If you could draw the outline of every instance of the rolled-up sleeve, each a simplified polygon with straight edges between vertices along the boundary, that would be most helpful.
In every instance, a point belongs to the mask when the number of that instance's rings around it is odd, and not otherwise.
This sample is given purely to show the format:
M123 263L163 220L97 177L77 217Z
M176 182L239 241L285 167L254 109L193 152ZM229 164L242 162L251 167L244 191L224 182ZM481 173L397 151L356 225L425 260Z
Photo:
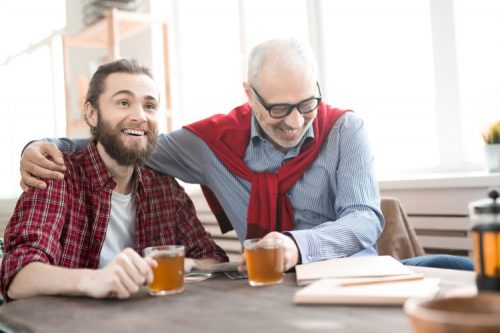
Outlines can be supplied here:
M66 210L65 190L66 186L64 181L54 180L45 180L49 186L44 190L31 189L28 193L23 193L18 201L4 234L4 252L0 273L1 292L4 298L8 300L7 292L13 279L18 272L29 263L36 261L49 264L53 264L59 260L60 252L59 240Z

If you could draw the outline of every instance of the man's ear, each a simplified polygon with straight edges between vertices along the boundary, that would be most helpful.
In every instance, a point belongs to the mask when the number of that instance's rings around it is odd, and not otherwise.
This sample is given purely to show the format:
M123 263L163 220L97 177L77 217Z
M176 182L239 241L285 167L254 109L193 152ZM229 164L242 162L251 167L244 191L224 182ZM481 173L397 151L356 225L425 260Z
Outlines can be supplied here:
M253 100L253 92L249 83L247 82L243 82L243 87L249 104L252 104Z
M90 102L86 102L84 106L84 108L85 118L90 126L95 127L97 126L98 120L97 112L96 108L93 107Z

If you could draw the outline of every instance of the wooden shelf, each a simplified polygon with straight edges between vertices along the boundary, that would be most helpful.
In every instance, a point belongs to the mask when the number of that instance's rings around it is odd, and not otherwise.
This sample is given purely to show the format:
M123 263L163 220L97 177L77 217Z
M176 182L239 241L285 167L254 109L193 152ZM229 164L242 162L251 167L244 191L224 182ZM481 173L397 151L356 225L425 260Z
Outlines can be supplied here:
M108 33L110 26L110 20L109 16L112 16L112 20L116 20L116 29L115 33L118 40L122 40L137 34L151 27L151 24L155 22L162 22L153 20L149 15L144 14L119 11L115 9L107 17L100 20L79 33L66 38L67 46L76 47L103 48L108 48L110 35Z

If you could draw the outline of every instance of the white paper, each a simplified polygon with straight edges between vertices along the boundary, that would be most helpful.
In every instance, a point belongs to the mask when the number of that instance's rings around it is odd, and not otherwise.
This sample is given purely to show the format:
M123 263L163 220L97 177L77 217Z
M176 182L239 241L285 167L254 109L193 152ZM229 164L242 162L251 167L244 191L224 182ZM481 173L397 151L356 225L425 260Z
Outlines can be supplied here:
M346 281L346 279L333 279L329 278L319 280L296 292L294 302L300 304L357 304L380 305L401 305L409 298L418 298L431 299L439 292L439 278L425 278L420 280L370 284L353 286L339 286L340 281Z
M361 257L356 257L338 258L301 265L296 265L296 276L298 285L305 285L322 278L342 278L365 277L372 277L398 275L415 274L410 269L402 264L397 260L390 256L365 256Z

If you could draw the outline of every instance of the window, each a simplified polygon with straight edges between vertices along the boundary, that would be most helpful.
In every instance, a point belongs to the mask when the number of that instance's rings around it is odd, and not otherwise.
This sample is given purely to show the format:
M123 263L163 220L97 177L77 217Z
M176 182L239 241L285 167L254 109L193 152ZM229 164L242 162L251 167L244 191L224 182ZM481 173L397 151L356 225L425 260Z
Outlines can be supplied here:
M238 1L215 0L211 1L201 0L177 1L172 9L177 15L170 15L172 24L173 36L173 53L172 72L174 77L173 88L173 108L175 128L217 113L225 113L246 101L242 85L246 77L246 66L248 52L253 45L270 38L289 36L297 36L307 40L308 34L306 0L282 0L269 2L265 0ZM155 8L162 8L158 3L154 4Z
M177 84L181 87L174 110L180 114L178 126L217 113L225 113L246 100L240 85L246 78L247 55L254 45L269 38L292 36L311 41L320 64L320 82L326 101L336 107L352 109L365 120L380 177L421 172L439 172L481 170L485 166L482 152L481 131L489 121L500 118L500 81L496 78L500 76L500 46L495 35L500 28L500 4L494 0L467 1L463 0L424 1L420 0L275 0L241 0L237 2L191 0L176 2L176 30L177 63L172 66L179 71Z
M172 30L176 31L172 48L175 59L171 65L174 75L174 80L172 84L174 92L173 109L175 126L178 127L217 113L225 113L245 99L241 86L241 73L238 10L238 3L234 1L218 0L213 1L199 0L177 1L176 12L177 20Z
M247 56L252 47L268 39L286 37L293 37L308 41L309 37L308 23L307 2L303 0L275 0L271 1L265 0L246 0L242 2L241 12L242 26L245 44L245 57Z
M326 82L324 88L327 102L337 107L352 109L363 118L369 131L369 135L379 171L393 172L403 169L429 168L437 166L438 162L435 97L431 32L429 2L418 0L410 1L388 0L378 1L362 0L346 1L321 1L323 47L324 67Z
M0 103L5 125L0 135L0 151L6 163L2 163L0 167L0 198L7 197L15 197L20 193L18 163L22 147L29 141L35 138L60 135L64 135L65 122L64 117L64 91L62 85L62 51L60 47L60 38L56 37L57 31L63 28L65 24L65 2L61 0L48 2L31 0L27 1L0 2L0 31L9 32L1 35L0 64Z
M368 129L379 175L388 176L407 173L485 170L481 133L491 121L500 119L500 63L500 45L495 34L500 28L500 2L493 0L468 1L462 0L424 1L412 0L403 2L395 0L372 1L362 0L344 1L340 0L320 1L323 24L320 28L322 39L322 59L325 72L325 99L335 106L353 109L363 117Z
M320 65L320 81L326 101L336 107L352 109L365 120L376 162L378 176L415 173L481 170L485 167L480 132L491 120L500 118L500 81L496 78L500 76L500 46L494 33L500 29L500 2L493 0L443 0L437 1L401 0L241 0L237 2L192 0L172 1L176 10L174 31L177 63L172 66L178 72L176 84L180 87L174 111L179 114L177 126L217 113L225 113L245 100L240 84L246 77L247 56L251 48L261 41L276 37L293 36L310 41L315 49Z
M495 33L500 30L500 3L496 0L405 0L241 0L237 1L217 0L150 0L152 14L163 19L168 18L171 41L172 103L175 128L216 113L226 113L246 100L241 84L246 78L247 55L254 45L270 38L292 36L311 41L320 64L320 82L325 101L336 107L352 109L365 120L376 162L377 174L381 176L422 172L437 172L481 170L485 167L480 133L489 122L500 118L500 44ZM45 2L25 0L0 3L0 31L20 31L15 35L2 34L1 44L9 46L0 49L0 104L7 106L9 122L14 124L2 133L0 147L10 161L17 161L20 147L30 139L64 134L64 127L63 96L58 80L63 62L54 58L61 54L53 37L65 24L64 0ZM2 166L1 182L6 185L0 191L0 197L19 192L16 166ZM15 97L24 91L25 95L21 103Z
M457 46L457 57L458 67L461 125L463 129L463 135L461 144L464 148L466 161L470 163L481 163L483 158L481 146L483 144L480 134L493 120L500 120L500 44L497 34L500 29L500 2L493 0L481 0L473 1L455 0L454 6Z

